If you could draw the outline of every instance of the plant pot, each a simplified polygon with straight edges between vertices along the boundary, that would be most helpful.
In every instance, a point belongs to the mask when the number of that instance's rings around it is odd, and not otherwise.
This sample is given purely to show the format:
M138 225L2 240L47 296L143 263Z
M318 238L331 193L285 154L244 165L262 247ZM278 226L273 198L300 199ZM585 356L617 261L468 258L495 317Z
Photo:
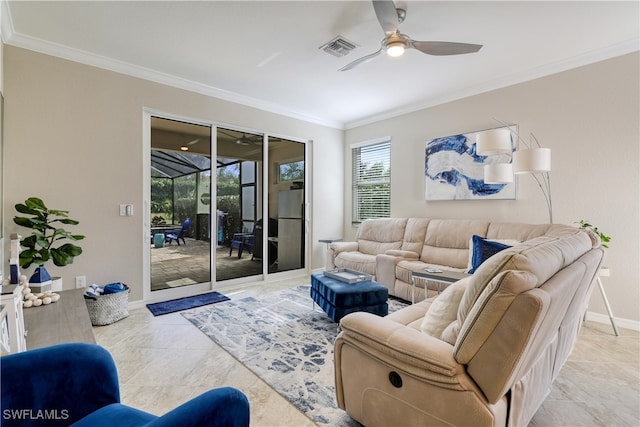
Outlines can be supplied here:
M35 269L34 273L29 280L30 285L31 284L36 283L43 283L48 281L50 282L51 281L51 277L49 273L44 266L40 266Z
M49 273L44 266L40 266L36 268L33 274L29 280L29 285L34 293L46 292L51 290L51 285L52 281Z

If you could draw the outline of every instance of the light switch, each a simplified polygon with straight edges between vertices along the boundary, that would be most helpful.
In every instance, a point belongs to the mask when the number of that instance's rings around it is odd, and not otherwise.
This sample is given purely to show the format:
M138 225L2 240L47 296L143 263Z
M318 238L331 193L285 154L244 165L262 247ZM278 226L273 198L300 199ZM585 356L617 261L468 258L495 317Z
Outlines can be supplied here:
M126 210L127 205L125 204L120 204L119 207L119 215L122 216L127 216L127 208Z

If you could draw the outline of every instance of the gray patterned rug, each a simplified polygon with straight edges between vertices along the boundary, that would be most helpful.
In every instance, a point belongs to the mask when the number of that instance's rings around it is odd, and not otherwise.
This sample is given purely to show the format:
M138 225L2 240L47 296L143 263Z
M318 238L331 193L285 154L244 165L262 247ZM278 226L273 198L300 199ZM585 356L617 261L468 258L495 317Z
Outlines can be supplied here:
M228 301L183 312L183 316L247 367L319 425L334 426L360 426L338 407L335 400L333 345L339 326L318 308L314 309L309 293L309 284L281 291L260 296ZM404 303L389 299L390 312L403 307Z

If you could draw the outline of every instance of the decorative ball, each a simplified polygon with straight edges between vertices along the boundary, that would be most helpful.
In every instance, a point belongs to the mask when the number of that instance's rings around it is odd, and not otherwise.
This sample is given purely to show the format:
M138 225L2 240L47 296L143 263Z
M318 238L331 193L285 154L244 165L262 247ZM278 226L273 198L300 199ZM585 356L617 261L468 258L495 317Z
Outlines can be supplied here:
M34 295L38 298L40 298L45 294L43 293L37 293Z
M47 305L51 303L52 302L52 298L50 297L46 297L42 299L42 304Z
M24 287L22 291L23 295L29 295L27 294L31 293L31 289L28 287Z
M34 300L38 298L34 295L35 294L30 293L25 296L25 299L30 300Z
M19 276L19 281L20 283L24 283L27 282L27 276L23 274Z
M42 305L42 301L43 300L35 298L37 299L32 300L33 304L34 307L38 307L38 306Z
M31 300L27 300L23 302L23 307L26 308L32 307L33 303L33 301Z
M52 302L56 302L60 299L60 295L55 293L54 292L51 296L51 300Z

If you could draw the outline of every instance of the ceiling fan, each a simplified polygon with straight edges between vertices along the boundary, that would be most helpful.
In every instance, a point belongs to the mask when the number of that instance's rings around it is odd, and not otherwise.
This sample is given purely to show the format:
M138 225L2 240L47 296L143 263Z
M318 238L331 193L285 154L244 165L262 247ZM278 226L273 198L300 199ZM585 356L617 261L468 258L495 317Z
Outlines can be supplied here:
M378 20L385 34L385 36L378 51L360 58L343 67L338 71L347 71L352 69L359 65L370 61L385 51L390 56L394 57L401 56L406 49L414 48L426 54L433 55L454 55L472 53L479 51L482 45L474 44L438 41L419 41L413 40L408 36L400 32L398 26L406 19L406 10L401 8L397 8L392 0L384 1L372 0L373 6Z
M183 151L187 151L189 150L189 146L193 145L199 142L200 140L199 138L190 141L180 146L180 149Z
M246 133L242 133L242 136L236 138L235 136L221 130L217 130L221 133L231 138L235 138L235 143L242 146L255 145L262 145L262 137L258 135L254 135L255 139L246 136Z

